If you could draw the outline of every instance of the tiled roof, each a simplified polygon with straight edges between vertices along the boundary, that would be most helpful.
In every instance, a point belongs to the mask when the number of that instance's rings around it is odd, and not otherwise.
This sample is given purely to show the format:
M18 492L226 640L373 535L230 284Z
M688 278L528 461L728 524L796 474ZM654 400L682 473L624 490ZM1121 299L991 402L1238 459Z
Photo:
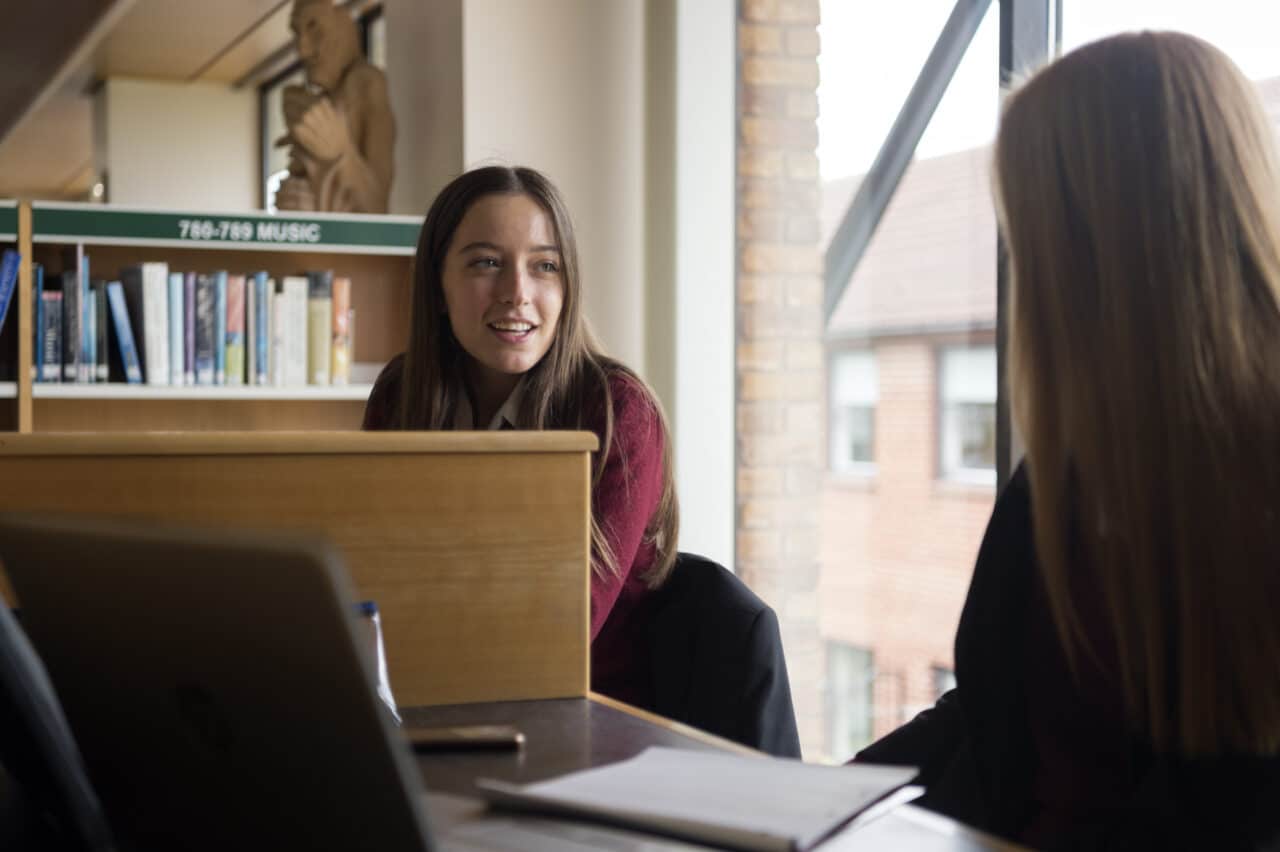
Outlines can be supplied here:
M996 311L996 223L990 190L990 147L984 147L916 161L909 166L827 327L830 334L875 334L935 327L953 328L974 325L989 327L994 324ZM827 182L823 186L822 208L824 245L839 224L860 182L860 177Z
M889 334L900 331L994 326L996 310L996 225L990 185L991 147L987 146L911 162L865 254L828 323L829 336ZM845 213L862 177L858 176L825 182L822 187L822 243L825 247ZM1280 127L1280 76L1256 82L1272 125Z

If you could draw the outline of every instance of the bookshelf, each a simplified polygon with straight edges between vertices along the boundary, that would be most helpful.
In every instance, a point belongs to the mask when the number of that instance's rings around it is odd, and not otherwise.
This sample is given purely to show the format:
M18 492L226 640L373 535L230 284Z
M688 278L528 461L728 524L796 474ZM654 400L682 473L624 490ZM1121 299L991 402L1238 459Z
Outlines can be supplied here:
M407 341L412 259L422 218L397 216L204 212L58 202L0 203L0 247L6 238L23 252L19 288L8 325L16 326L14 353L0 352L0 361L17 364L10 397L0 405L0 429L20 432L87 431L325 430L358 428L373 377L382 364L404 349ZM48 383L33 381L33 261L43 264L47 278L62 273L71 256L88 255L92 279L116 280L122 267L149 261L166 262L172 271L248 273L261 268L277 279L311 270L328 270L351 279L351 306L355 312L352 384L336 386L179 386L113 383ZM0 380L0 400L6 399L4 382ZM4 228L11 218L12 233Z

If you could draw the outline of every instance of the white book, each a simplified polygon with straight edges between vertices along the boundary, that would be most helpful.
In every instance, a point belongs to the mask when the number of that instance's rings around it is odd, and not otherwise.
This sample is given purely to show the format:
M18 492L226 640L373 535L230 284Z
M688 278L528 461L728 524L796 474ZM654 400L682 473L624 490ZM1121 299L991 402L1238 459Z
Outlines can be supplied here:
M178 271L168 274L168 313L167 328L169 344L169 385L181 387L184 383L184 366L185 348L184 339L185 319L184 296L184 275Z
M283 296L279 284L273 278L268 284L269 342L269 370L270 384L275 387L283 387L284 341L285 334L283 304Z
M283 384L288 387L307 386L308 324L308 279L301 276L288 276L283 279L284 313Z
M169 277L168 264L163 262L146 262L141 265L143 295L142 306L146 353L145 370L148 385L166 385L170 384L169 329L169 312L168 305Z
M480 778L475 785L494 806L581 818L749 852L800 852L810 849L870 808L890 798L899 803L910 796L895 795L898 791L921 792L905 786L918 774L915 768L867 765L827 766L793 760L671 748L652 747L632 759L528 785L520 785Z

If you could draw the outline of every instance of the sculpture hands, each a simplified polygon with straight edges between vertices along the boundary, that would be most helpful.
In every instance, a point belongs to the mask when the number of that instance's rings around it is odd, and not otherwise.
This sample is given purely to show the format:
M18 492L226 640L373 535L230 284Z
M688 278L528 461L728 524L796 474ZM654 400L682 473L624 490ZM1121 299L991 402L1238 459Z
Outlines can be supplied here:
M327 97L320 97L303 114L297 124L291 127L292 138L316 160L326 164L338 159L350 149L352 145L349 129L345 118L333 105Z

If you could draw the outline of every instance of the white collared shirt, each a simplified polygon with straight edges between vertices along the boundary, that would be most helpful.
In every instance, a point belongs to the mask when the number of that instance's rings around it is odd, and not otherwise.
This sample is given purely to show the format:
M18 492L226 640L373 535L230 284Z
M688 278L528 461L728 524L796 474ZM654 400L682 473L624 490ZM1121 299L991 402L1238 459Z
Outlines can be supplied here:
M515 428L523 392L523 379L517 385L504 403L496 413L485 428L490 431L500 430L506 428ZM454 422L454 429L462 431L474 430L474 417L468 396L464 393L459 401Z

